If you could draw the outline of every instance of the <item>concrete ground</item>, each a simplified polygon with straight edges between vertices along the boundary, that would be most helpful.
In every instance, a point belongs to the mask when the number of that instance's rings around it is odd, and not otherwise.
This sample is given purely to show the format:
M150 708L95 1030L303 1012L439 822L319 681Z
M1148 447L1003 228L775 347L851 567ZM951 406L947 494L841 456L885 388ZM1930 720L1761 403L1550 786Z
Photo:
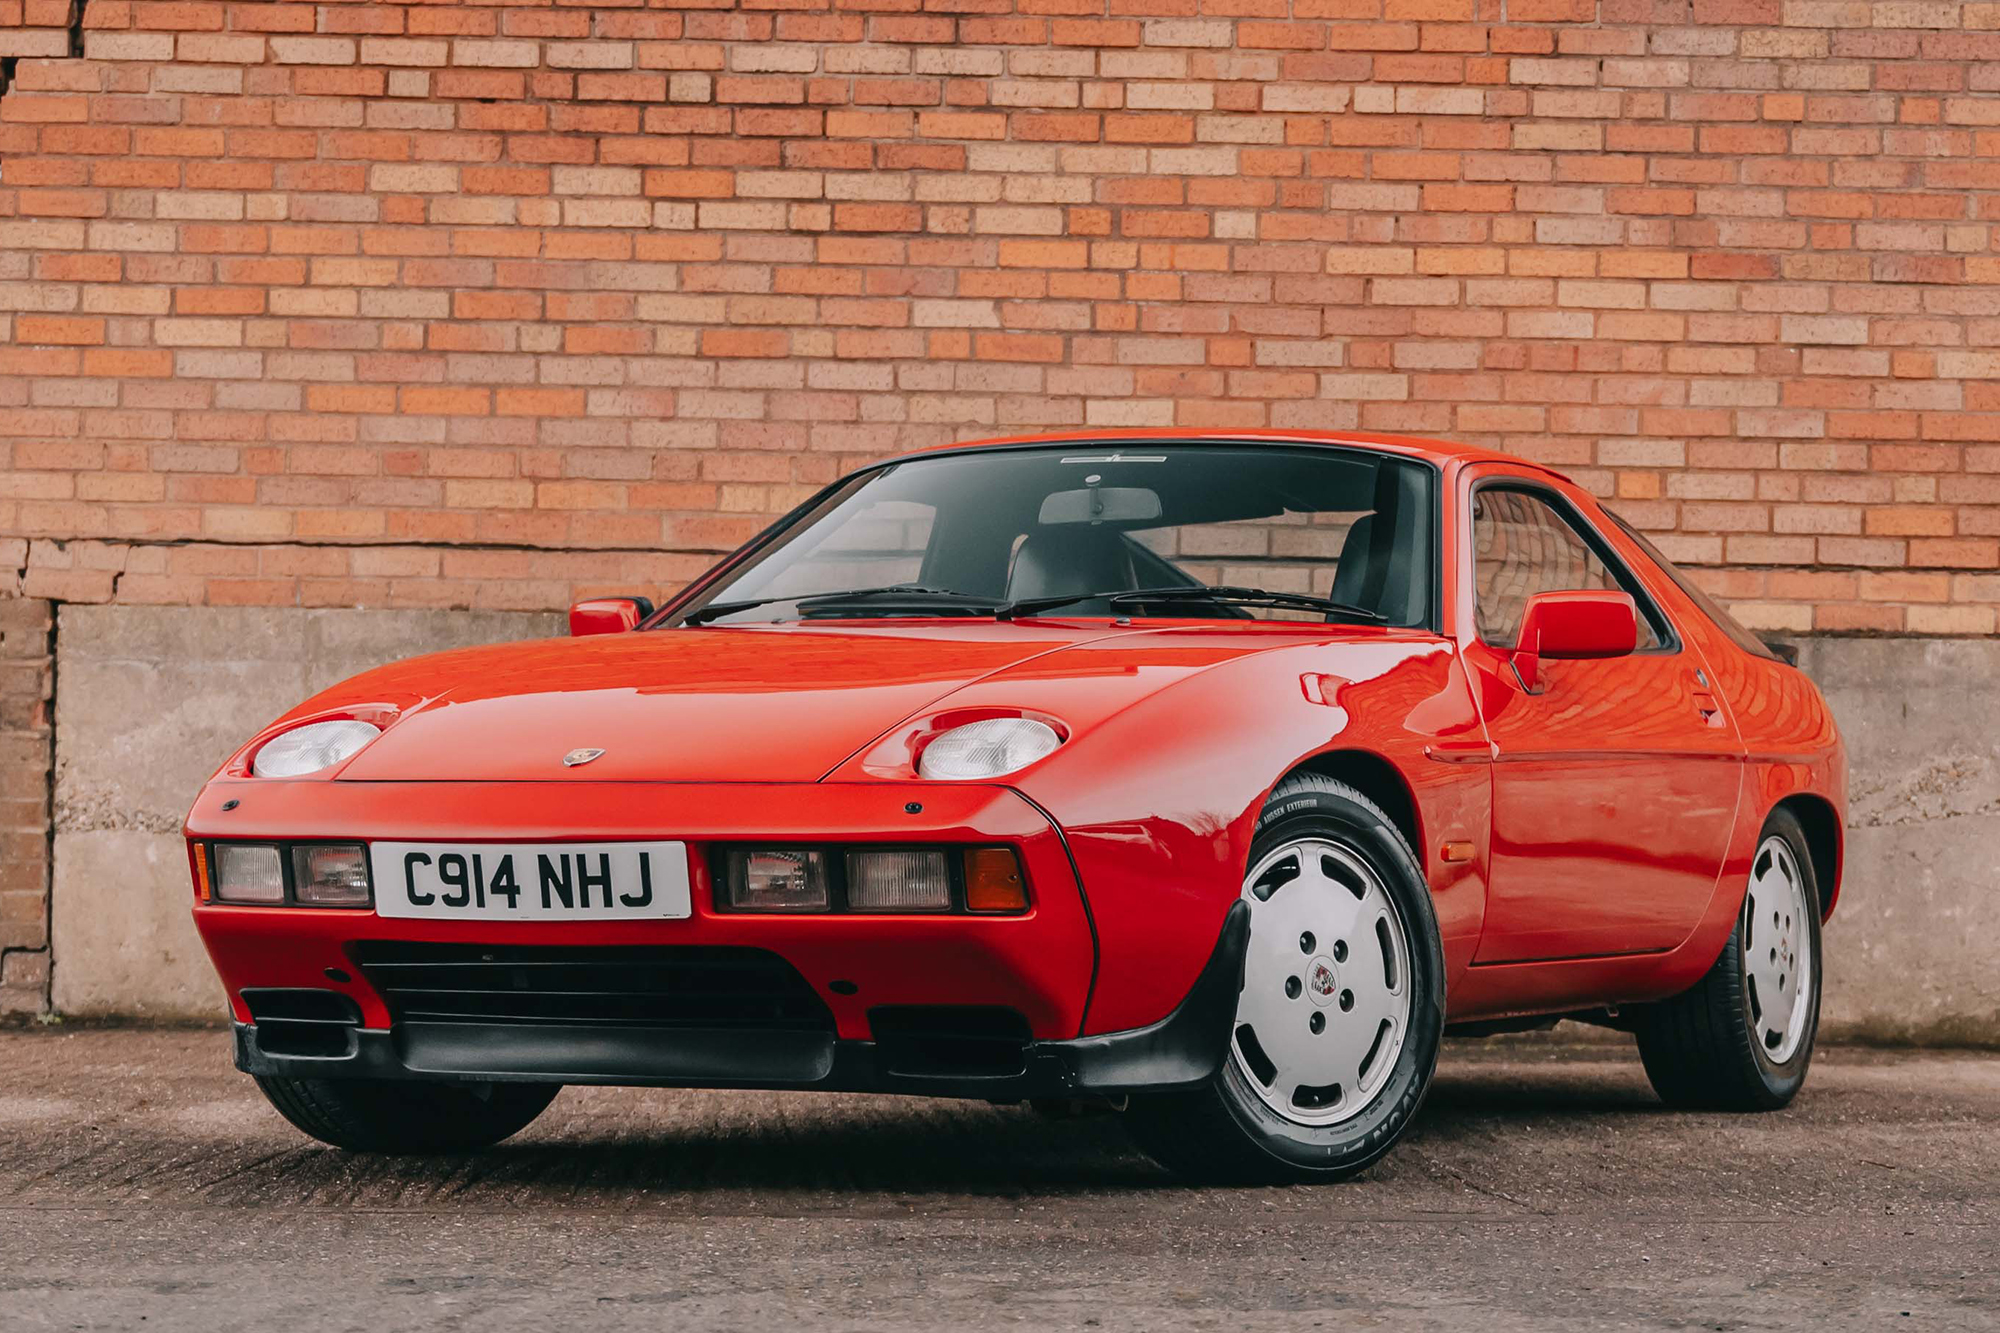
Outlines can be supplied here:
M1357 1184L1312 1189L1190 1190L1129 1149L1113 1120L1048 1123L1020 1109L910 1099L572 1089L518 1140L477 1158L362 1158L315 1146L292 1131L228 1065L226 1037L212 1030L0 1030L0 1329L292 1330L725 1328L1220 1329L1410 1328L1911 1329L2000 1327L2000 1056L1824 1051L1793 1110L1754 1118L1667 1113L1654 1100L1624 1045L1452 1044L1417 1131Z

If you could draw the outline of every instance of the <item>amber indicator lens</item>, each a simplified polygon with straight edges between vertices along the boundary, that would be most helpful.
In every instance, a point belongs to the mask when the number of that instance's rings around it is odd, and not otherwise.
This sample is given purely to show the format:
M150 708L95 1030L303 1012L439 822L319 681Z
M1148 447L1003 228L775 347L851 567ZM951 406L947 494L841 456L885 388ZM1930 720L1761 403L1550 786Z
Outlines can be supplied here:
M220 901L238 903L281 904L285 897L284 871L279 851L275 846L241 844L224 842L215 844L215 870L214 895Z
M202 844L194 844L194 860L197 900L202 903L210 902L212 895L208 848Z
M979 848L965 852L965 877L966 909L971 912L1012 913L1026 912L1028 905L1025 881L1016 853L1008 848Z
M346 907L366 907L371 901L369 870L365 848L357 844L339 845L298 845L293 847L295 898L300 905Z
M802 849L733 849L723 854L725 908L738 911L808 912L828 910L830 904L826 856L822 851Z
M945 852L935 850L855 851L847 857L847 894L849 910L861 912L946 912L952 907L949 867Z

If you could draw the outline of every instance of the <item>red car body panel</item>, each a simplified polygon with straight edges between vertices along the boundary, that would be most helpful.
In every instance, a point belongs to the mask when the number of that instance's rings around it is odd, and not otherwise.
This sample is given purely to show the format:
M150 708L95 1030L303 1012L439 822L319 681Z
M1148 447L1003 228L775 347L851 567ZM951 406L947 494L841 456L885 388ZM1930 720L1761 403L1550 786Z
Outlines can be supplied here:
M1275 622L910 619L683 628L472 649L399 662L321 693L258 734L208 784L186 822L190 840L277 839L528 841L676 838L690 842L695 910L689 921L542 924L389 920L369 912L197 904L194 917L237 1010L244 986L325 987L332 967L372 1028L390 1016L350 958L356 940L747 943L783 954L830 1004L842 1038L866 1039L873 1005L992 1004L1018 1009L1039 1039L1125 1032L1164 1020L1191 991L1241 890L1254 822L1273 786L1301 765L1368 781L1407 826L1435 899L1454 1023L1643 1001L1685 990L1710 966L1736 917L1759 827L1781 800L1812 802L1834 838L1823 909L1833 905L1845 798L1842 744L1822 699L1802 673L1741 649L1602 515L1589 495L1555 474L1482 450L1392 438L1299 433L1090 432L1039 438L1271 441L1370 448L1430 463L1442 477L1437 631ZM1474 630L1469 496L1476 482L1502 476L1533 482L1566 498L1625 560L1680 633L1676 651L1543 664L1547 692L1530 696ZM1034 905L1023 917L717 914L702 849L716 842L787 841L1005 843L1022 855ZM931 729L999 711L1056 718L1068 743L994 785L915 781L911 754ZM353 715L388 724L383 735L342 766L302 779L254 779L247 766L259 743L301 720ZM553 757L585 744L607 752L585 769L554 766ZM693 597L744 557L739 552L682 595Z

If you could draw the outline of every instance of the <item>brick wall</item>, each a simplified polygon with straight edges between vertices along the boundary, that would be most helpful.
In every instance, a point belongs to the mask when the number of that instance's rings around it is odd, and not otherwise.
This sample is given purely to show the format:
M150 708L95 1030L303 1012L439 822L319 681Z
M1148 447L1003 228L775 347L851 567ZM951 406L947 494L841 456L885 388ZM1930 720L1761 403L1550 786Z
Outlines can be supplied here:
M89 1L78 59L59 55L50 0L0 0L0 55L16 55L0 115L0 534L26 539L24 592L77 601L548 607L589 589L672 586L839 470L890 451L966 435L1095 425L1355 428L1470 438L1558 464L1609 497L1761 627L1992 634L2000 577L2000 3L1933 0L1508 0L1368 0L655 0L644 6Z
M9 62L20 57L61 57L76 54L75 46L78 15L76 8L84 0L0 0L0 62ZM0 91L4 91L6 79L12 69L0 68Z
M7 596L8 588L0 586L0 1015L45 1009L49 978L49 780L52 739L50 720L52 607L48 601ZM26 552L21 542L0 539L0 585L14 577Z

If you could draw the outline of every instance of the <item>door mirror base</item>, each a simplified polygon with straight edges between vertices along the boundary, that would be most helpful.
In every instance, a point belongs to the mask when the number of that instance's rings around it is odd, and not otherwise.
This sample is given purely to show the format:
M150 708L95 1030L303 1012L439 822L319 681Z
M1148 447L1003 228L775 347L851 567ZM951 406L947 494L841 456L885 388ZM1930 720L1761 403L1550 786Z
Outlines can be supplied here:
M630 596L589 599L573 604L567 613L570 636L576 637L630 631L654 613L653 603L646 597Z
M1602 659L1631 655L1637 648L1637 610L1633 597L1622 591L1580 590L1536 594L1527 600L1516 645L1510 661L1523 690L1533 695L1542 692L1540 661Z

